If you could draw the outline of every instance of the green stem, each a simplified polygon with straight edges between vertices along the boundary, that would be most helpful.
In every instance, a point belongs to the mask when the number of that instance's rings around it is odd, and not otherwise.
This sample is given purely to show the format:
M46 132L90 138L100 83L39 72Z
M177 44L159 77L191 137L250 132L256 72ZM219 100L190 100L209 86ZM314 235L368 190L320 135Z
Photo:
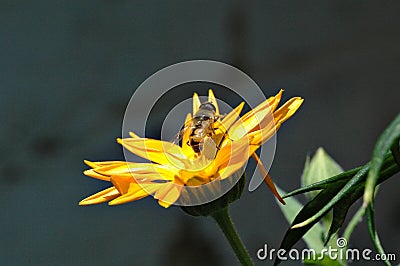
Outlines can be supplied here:
M229 242L237 257L240 262L243 266L253 266L253 263L234 226L229 215L228 206L218 211L211 214L211 215L217 223L222 231Z

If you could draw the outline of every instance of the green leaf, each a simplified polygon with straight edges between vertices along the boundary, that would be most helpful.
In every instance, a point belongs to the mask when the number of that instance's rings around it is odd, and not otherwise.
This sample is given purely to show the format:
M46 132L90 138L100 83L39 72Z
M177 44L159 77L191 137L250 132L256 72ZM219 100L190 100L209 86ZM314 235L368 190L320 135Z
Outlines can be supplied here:
M365 177L368 172L369 168L369 165L367 164L352 178L338 191L336 195L332 195L334 196L316 213L303 222L293 225L292 228L295 228L304 226L317 220L321 218L337 203L342 199L346 197L351 197L351 195L358 186L362 185L364 184L360 184Z
M343 236L349 243L350 241L350 237L358 223L360 223L365 213L366 209L362 207L361 206L351 219L345 230L343 234ZM392 161L392 159L388 153L384 161L383 167L383 171L381 171L381 175L378 181L380 183L384 181L386 177L390 176L386 174L392 168L396 168Z
M386 256L384 256L385 252L382 246L375 227L374 218L374 210L373 201L371 201L367 208L366 213L368 228L369 233L372 240L375 248L381 256L381 257L386 258ZM392 264L387 260L384 260L384 263L389 266Z
M308 156L306 162L303 172L302 179L301 177L303 187L325 180L330 177L335 176L343 172L342 167L331 157L330 157L322 147L317 149L315 154L310 161ZM333 217L331 213L327 213L322 220L322 225L325 230L329 230L328 229L332 223ZM317 191L313 191L305 194L308 199L312 199L318 192ZM329 236L330 238L333 234Z
M360 185L354 189L352 193L351 193L347 196L342 198L338 203L334 205L333 210L333 217L331 225L329 229L328 235L324 244L326 245L331 239L341 228L344 222L349 209L355 201L360 198L363 192L364 186ZM347 236L346 238L348 240L349 240Z
M396 140L393 145L391 149L392 154L394 158L398 165L400 165L400 138Z
M340 184L339 182L334 184L330 187L326 188L320 192L310 201L302 208L292 223L292 225L297 224L307 219L312 216L325 206L340 190L344 184ZM309 230L318 222L315 220L302 227L296 228L292 227L288 229L281 244L280 249L283 249L287 251L291 249L295 243L299 241L308 230ZM277 258L274 264L275 265L279 264L280 260Z
M370 163L370 170L367 177L364 195L364 201L363 206L366 207L372 201L374 193L375 188L379 177L379 173L383 163L385 155L398 140L400 136L400 113L391 123L384 131L379 138L374 148L372 156Z
M322 147L320 147L310 161L308 157L307 158L305 166L302 177L302 186L305 187L309 185L313 184L326 179L330 177L335 176L343 172L343 170L340 165L335 162L325 151ZM305 195L310 199L315 196L318 192L310 192Z
M363 193L368 164L364 165L364 166L355 168L331 178L327 181L325 180L309 186L309 189L313 189L318 186L322 190L301 209L292 223L294 225L304 221L315 215L323 209L327 204L331 202L340 191L346 199L352 197L354 198L361 197ZM295 228L292 227L288 229L281 244L280 248L285 249L286 251L290 250L297 241L301 239L306 232L318 221L315 219L301 227ZM377 183L381 183L400 171L400 165L397 164L390 153L385 156L383 166ZM306 192L303 188L290 193L286 197L299 193ZM325 208L325 212L320 215L321 218L330 210ZM280 260L277 258L273 265L279 264ZM345 193L343 193L343 189L350 185ZM336 204L340 205L340 199Z
M362 175L366 175L367 171L365 168L369 166L362 167L356 168L349 171L326 180L321 181L309 186L313 189L317 187L322 189L312 200L308 202L298 214L292 223L292 227L287 231L281 244L281 249L289 250L297 241L301 239L304 234L317 223L319 219L326 215L334 205L334 203L327 207L327 205L339 194L340 201L341 196L349 195L359 184ZM293 227L296 225L312 217L315 218L299 227ZM363 187L359 189L359 197L361 196ZM344 194L343 189L348 187ZM278 258L275 263L276 264L280 263L279 262ZM342 190L342 194L339 193ZM318 215L318 217L314 216Z
M363 167L357 167L327 179L321 181L310 185L308 186L297 189L283 196L282 198L287 198L296 195L311 191L320 190L328 187L333 184L337 184L339 183L344 185L347 182Z
M369 163L368 163L359 170L355 176L351 178L333 198L322 208L315 214L313 216L302 222L293 226L292 228L301 227L309 223L319 219L323 217L326 213L329 210L336 204L343 199L347 198L351 201L355 200L359 197L353 198L357 195L356 190L359 190L360 188L364 188L364 181L368 172L370 168ZM382 182L395 173L398 166L394 162L393 157L389 154L384 155L384 163L385 171L382 171L381 178L377 181ZM395 171L389 177L388 174L384 174L384 172L391 169ZM392 172L389 170L389 174Z
M324 231L320 223L316 223L303 237L303 239L306 243L308 248L314 249L317 252L321 252L324 246L323 239ZM286 205L278 204L279 205L287 221L291 224L296 216L303 207L301 203L294 198L290 198L286 200ZM284 191L278 187L276 187L279 194L284 194Z

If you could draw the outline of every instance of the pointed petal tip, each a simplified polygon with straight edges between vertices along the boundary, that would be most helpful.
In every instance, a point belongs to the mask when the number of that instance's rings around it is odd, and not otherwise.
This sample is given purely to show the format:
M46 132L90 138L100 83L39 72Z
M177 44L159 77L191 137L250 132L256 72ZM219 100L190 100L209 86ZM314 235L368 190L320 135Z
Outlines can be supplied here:
M215 101L216 103L216 99L212 89L210 88L208 91L208 98L210 102L211 102Z
M96 204L96 202L95 202L91 199L86 198L86 199L81 200L78 204L80 206L86 206Z
M294 97L292 101L293 101L293 106L292 108L297 110L302 104L304 101L304 99L300 97Z
M115 200L108 202L109 207L110 206L114 206L119 204L113 201Z
M90 167L93 168L97 167L97 165L93 162L88 160L84 160L84 163Z
M164 202L166 201L159 200L158 202L160 206L164 207L165 209L169 208L172 204L173 203Z
M91 172L91 170L86 170L82 172L84 173L82 174L89 176L89 175Z

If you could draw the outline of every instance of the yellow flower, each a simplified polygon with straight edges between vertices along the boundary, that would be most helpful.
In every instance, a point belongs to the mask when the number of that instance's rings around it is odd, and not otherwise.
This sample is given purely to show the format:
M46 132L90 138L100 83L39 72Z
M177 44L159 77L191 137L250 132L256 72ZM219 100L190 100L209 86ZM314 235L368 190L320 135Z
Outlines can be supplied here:
M204 150L200 155L194 152L193 148L189 145L190 126L183 131L182 146L169 142L146 138L142 138L131 132L130 138L118 139L118 143L134 154L151 161L151 163L139 163L120 161L95 162L85 161L92 169L84 171L84 175L111 182L113 186L97 193L81 201L79 205L86 205L107 202L111 205L121 204L137 200L152 195L157 199L160 205L166 208L175 203L181 195L182 188L190 186L201 186L219 178L223 180L228 178L243 167L251 155L255 159L260 170L265 178L265 182L278 199L284 202L276 191L275 187L266 170L263 166L255 151L272 136L276 133L282 123L292 116L301 105L304 100L299 97L294 97L277 109L283 92L282 90L275 96L271 97L241 117L239 116L244 104L242 103L221 119L214 123L215 133L208 139L217 144ZM197 112L201 103L196 92L193 97L193 115ZM216 115L220 115L218 105L211 89L209 95L209 102L213 103L216 108ZM185 124L190 123L192 115L188 114Z

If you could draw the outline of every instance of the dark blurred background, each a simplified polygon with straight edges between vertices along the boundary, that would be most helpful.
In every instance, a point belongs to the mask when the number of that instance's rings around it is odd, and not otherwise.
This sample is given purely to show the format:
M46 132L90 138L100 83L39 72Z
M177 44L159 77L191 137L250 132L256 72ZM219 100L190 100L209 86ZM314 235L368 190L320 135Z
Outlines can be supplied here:
M209 219L198 219L187 216L178 208L163 209L151 198L115 207L104 205L78 207L78 201L109 185L104 182L85 177L83 159L98 160L123 160L121 148L114 140L120 136L124 110L134 90L150 75L168 65L187 60L208 59L229 63L249 74L259 85L267 96L274 94L282 87L286 89L284 99L299 95L306 100L294 118L289 120L279 131L277 150L271 174L278 185L288 191L300 186L300 176L306 156L322 145L346 170L364 163L369 159L376 138L399 111L400 83L398 76L400 68L399 2L369 1L273 1L123 1L50 1L2 0L0 4L0 78L1 98L0 206L2 214L0 221L0 263L6 265L236 265L236 259L216 225ZM255 252L265 244L277 249L288 225L270 192L263 185L253 193L245 192L241 200L232 205L231 212L244 242L255 260ZM399 252L400 245L398 188L400 184L398 176L389 180L382 186L377 198L376 222L386 252ZM364 222L357 229L351 241L351 247L372 248ZM269 265L269 261L256 264Z

